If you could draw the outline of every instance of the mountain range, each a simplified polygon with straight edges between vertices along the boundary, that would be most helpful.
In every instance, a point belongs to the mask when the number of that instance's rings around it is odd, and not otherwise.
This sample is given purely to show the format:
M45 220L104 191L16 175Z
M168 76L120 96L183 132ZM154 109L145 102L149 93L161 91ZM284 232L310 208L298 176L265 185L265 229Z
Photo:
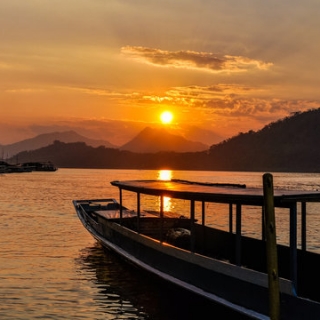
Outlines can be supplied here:
M209 146L200 142L190 141L181 136L170 133L163 128L153 128L147 127L131 140L122 146L117 146L105 140L97 140L88 138L81 135L74 131L57 132L41 134L33 138L27 139L16 143L5 145L0 145L0 158L10 158L21 152L34 150L53 144L54 141L58 141L67 143L78 142L83 142L89 146L96 147L103 146L107 148L118 148L121 150L126 150L139 153L150 152L168 151L185 152L191 152L207 150Z
M102 145L98 147L89 146L84 142L67 143L56 140L50 145L36 150L20 152L17 156L20 162L45 161L52 161L57 167L82 168L135 169L148 169L199 170L242 171L313 172L320 172L320 150L319 146L320 128L320 108L303 112L296 112L285 118L269 124L257 132L251 130L246 133L242 133L214 145L204 151L182 152L173 151L171 145L168 151L149 152L139 153L124 149L129 148L141 150L142 145L148 151L153 140L156 145L156 138L164 132L160 132L156 135L155 140L149 138L154 132L148 128L144 130L133 139L123 148L109 148ZM180 140L176 137L169 137L174 139Z
M200 142L189 141L181 136L172 134L168 132L163 128L153 128L147 127L138 134L138 135L120 148L120 150L126 150L139 153L154 153L162 151L189 152L194 152L207 150L210 147Z
M0 145L1 155L0 153L0 158L8 158L14 156L19 153L23 151L29 151L38 149L47 146L51 144L56 140L68 143L77 142L84 142L88 145L95 147L101 146L102 145L109 148L116 148L118 147L104 140L96 140L87 138L79 134L74 131L67 131L65 132L55 132L51 133L41 134L33 138L28 139L20 141L16 143L5 145Z

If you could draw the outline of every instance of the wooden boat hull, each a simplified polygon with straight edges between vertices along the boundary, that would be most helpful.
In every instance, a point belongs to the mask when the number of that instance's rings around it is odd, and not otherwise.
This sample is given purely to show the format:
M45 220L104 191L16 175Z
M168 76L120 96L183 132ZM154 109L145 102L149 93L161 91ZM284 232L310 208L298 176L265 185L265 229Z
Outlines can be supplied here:
M108 219L99 215L92 215L81 208L75 201L74 204L79 218L85 227L104 248L114 251L125 259L137 266L185 289L226 306L242 314L255 319L269 319L268 314L269 305L268 300L268 280L266 274L232 264L228 262L215 259L171 245L165 241L159 240L134 230L136 226L133 226L136 221L135 217L124 219L121 223L119 219ZM300 299L294 296L290 281L280 278L282 311L282 319L318 319L320 314L320 305L310 300ZM140 228L144 229L142 224L153 224L159 219L153 218L140 218ZM182 226L186 224L188 220L181 219Z

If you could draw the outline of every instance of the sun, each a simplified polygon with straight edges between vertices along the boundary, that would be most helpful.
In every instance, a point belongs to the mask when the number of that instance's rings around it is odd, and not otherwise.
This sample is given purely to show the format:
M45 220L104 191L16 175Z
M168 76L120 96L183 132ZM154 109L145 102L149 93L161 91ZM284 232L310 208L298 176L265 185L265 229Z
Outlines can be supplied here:
M165 111L161 113L160 117L161 121L163 124L167 124L171 123L173 119L173 115L172 112L169 111Z

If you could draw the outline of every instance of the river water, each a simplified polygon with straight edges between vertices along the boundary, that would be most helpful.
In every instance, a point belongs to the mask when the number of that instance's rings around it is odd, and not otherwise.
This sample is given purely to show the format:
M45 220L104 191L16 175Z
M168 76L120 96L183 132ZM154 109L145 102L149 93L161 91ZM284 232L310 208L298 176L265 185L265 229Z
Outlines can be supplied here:
M210 304L200 299L161 282L127 264L111 253L105 255L103 251L81 224L76 215L72 203L72 199L81 199L113 197L118 198L118 189L108 183L113 180L144 179L158 179L168 176L172 178L208 182L242 183L248 186L262 187L262 173L233 172L184 171L60 169L55 172L37 172L0 175L0 222L0 319L153 319L157 320L198 319L205 319L209 313L211 319L241 319L241 317L216 305ZM275 173L274 178L275 188L314 190L320 189L320 174L307 174ZM320 251L320 244L317 239L320 222L317 214L319 210L315 207L308 218L311 222L308 231L308 250ZM247 227L244 231L253 236L259 227L250 216L250 209L247 218L243 217ZM224 214L212 216L212 224L220 224L224 228ZM284 236L279 236L279 242L286 242L288 238L284 230ZM286 226L287 222L281 220L279 225Z

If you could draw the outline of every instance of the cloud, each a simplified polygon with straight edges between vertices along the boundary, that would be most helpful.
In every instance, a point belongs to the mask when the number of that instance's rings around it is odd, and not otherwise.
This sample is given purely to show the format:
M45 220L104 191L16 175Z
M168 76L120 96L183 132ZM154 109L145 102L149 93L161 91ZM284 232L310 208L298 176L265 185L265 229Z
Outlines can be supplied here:
M97 96L104 96L111 99L117 99L121 100L122 99L126 99L136 95L136 93L130 93L118 92L105 89L101 88L97 88L91 87L93 88L87 87L61 87L61 89L65 89L73 91L77 91L85 94Z
M219 84L210 86L197 86L173 87L163 93L162 95L138 93L127 95L128 103L132 103L136 105L168 105L176 107L187 112L194 112L197 110L208 115L208 120L212 115L233 118L249 118L254 117L264 119L264 121L272 120L286 116L292 112L303 111L320 107L320 102L316 100L293 99L289 100L288 99L270 98L266 89L251 86L244 86L233 84Z
M43 92L45 92L45 90L41 89L24 88L19 88L21 89L9 89L5 90L6 93L15 94L35 94Z
M0 61L0 69L13 69L13 66L7 63L3 62Z
M320 107L320 102L316 100L288 99L271 98L267 97L267 91L258 87L255 87L225 84L210 86L199 86L177 87L167 91L165 94L178 104L182 104L187 106L194 110L195 108L204 109L209 113L222 114L230 116L245 117L257 116L260 114L277 114L277 117L293 112L306 110Z
M212 130L228 136L247 131L248 129L257 130L261 128L266 124L289 115L293 112L304 111L320 107L320 102L316 100L298 99L286 99L274 96L272 87L268 87L255 85L225 84L221 83L207 86L195 85L170 87L163 91L151 91L147 90L127 91L114 91L96 88L72 88L85 94L94 95L101 95L110 100L111 105L120 105L128 110L135 109L135 113L145 112L152 114L160 108L171 108L176 115L177 113L178 124L186 122L199 126L205 126L208 130Z
M164 106L171 106L187 112L201 111L209 115L213 114L234 117L252 117L274 115L278 118L285 116L293 112L302 111L320 107L320 102L316 100L270 98L268 89L255 86L232 84L215 84L217 85L203 86L196 85L188 86L172 87L161 93L154 93L146 91L123 92L112 91L96 88L69 88L86 94L93 95L100 95L112 100L117 101L123 105L128 105L132 107L140 108Z
M121 47L122 54L140 62L151 64L156 66L180 68L191 69L197 69L215 73L222 72L242 72L254 69L261 70L268 70L273 64L240 56L222 55L207 52L185 51L168 51L157 49L144 47L130 46Z
M191 109L198 108L210 108L213 102L221 104L230 103L238 99L248 99L259 95L265 91L259 88L246 86L227 84L216 84L218 85L206 86L197 86L173 87L164 92L162 95L137 93L134 95L130 95L130 99L135 99L135 103L147 103L173 105L180 107L187 107Z

